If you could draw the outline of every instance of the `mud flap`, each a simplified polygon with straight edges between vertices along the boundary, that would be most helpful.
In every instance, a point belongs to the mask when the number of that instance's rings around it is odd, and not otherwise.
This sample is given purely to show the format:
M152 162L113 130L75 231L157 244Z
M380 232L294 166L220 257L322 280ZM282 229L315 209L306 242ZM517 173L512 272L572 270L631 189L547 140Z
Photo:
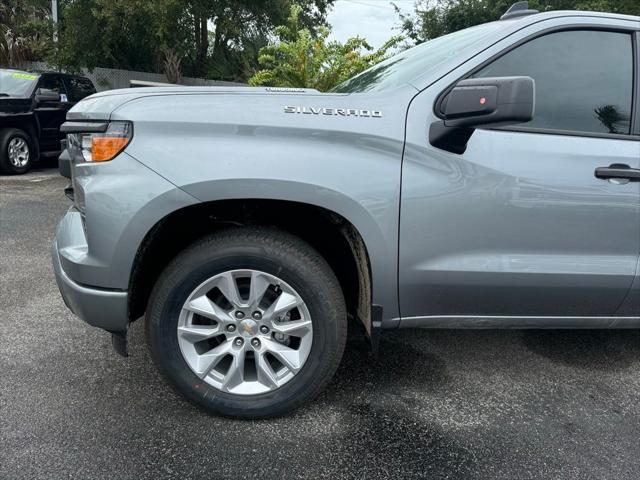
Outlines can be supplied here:
M371 324L367 326L367 330L373 355L377 356L379 352L379 347L380 337L382 329L382 321L383 307L379 305L371 305Z
M112 332L112 344L114 349L117 353L123 357L128 357L128 349L127 332L125 331L123 332Z

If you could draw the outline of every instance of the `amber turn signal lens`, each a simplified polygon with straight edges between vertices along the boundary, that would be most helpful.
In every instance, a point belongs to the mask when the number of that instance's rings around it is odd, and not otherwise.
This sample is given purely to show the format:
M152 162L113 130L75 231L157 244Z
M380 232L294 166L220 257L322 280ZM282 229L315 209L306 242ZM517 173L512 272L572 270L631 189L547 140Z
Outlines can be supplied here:
M100 137L93 137L92 140L91 152L92 156L92 161L97 162L107 161L110 160L123 150L129 141L129 138L125 137L115 137L104 136Z

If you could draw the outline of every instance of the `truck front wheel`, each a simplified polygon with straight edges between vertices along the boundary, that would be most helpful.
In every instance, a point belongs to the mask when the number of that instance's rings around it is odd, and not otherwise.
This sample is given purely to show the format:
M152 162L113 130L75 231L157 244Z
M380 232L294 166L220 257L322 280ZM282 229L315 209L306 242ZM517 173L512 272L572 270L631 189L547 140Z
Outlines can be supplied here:
M27 172L31 167L37 156L37 146L29 135L22 130L14 128L9 128L0 131L0 171L11 174L22 174Z
M243 418L260 418L281 415L299 406L323 389L332 377L341 360L347 333L347 318L344 297L336 276L322 256L301 239L276 229L251 227L225 230L200 240L180 254L165 270L154 287L147 311L146 322L147 341L154 361L161 372L179 392L214 413Z

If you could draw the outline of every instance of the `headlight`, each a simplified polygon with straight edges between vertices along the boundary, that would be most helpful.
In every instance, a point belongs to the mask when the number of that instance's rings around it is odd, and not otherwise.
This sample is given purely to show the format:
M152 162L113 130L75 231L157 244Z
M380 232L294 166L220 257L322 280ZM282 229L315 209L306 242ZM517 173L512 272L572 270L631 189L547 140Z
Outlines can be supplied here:
M72 131L67 137L70 148L80 150L84 161L89 162L103 162L111 160L117 156L128 144L132 137L133 130L130 122L115 121L108 124L93 124L88 127L84 123L85 129L94 131L80 131L81 127L79 123L74 125L71 121L66 124L67 128L62 130ZM105 127L97 128L99 125Z

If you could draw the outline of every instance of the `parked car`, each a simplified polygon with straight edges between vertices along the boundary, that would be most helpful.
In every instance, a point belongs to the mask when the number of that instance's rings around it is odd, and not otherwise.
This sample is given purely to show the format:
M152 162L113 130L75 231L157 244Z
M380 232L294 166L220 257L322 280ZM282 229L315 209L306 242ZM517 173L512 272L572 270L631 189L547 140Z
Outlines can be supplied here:
M640 17L572 11L537 13L518 3L501 20L456 32L421 44L367 70L328 93L296 88L154 88L103 92L79 103L67 114L68 158L61 170L71 178L73 205L58 227L52 255L59 288L69 308L88 323L112 332L116 350L125 355L128 324L145 315L148 346L156 365L177 391L215 413L250 418L284 414L308 400L328 383L342 359L349 316L364 325L375 350L382 328L640 328Z
M69 109L82 99L97 92L93 84L87 77L51 72L31 72L9 69L0 69L0 171L13 174L26 173L41 156L60 155L61 146L60 142L65 136L59 131Z

